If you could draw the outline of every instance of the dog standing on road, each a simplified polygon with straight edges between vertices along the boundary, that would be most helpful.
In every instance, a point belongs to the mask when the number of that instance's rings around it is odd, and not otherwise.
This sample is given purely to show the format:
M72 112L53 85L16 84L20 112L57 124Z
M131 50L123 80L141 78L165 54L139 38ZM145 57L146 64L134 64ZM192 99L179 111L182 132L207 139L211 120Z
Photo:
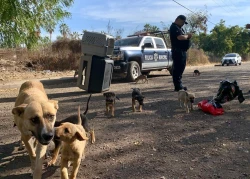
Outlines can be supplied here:
M94 129L90 129L88 123L88 119L86 115L87 115L89 102L91 98L92 94L91 93L88 99L85 112L82 114L80 114L81 120L81 124L83 127L85 131L85 132L90 134L91 142L92 143L96 142L95 141L95 138ZM49 166L51 166L55 165L58 155L59 154L62 143L60 140L56 140L56 138L54 138L53 141L55 145L55 149L53 150L52 159L46 164ZM67 117L67 118L60 121L56 121L54 127L58 127L62 124L66 122L68 122L74 124L78 124L79 120L78 117L79 119L78 114Z
M190 105L191 110L193 110L193 105L195 97L196 96L192 93L188 93L187 91L179 91L178 94L178 101L180 102L180 106L181 108L183 104L186 109L186 113L189 113L189 103Z
M54 125L58 108L58 101L53 100L49 100L47 96L42 83L38 81L27 81L21 85L19 92L15 102L15 106L12 110L12 114L14 115L14 124L17 126L21 133L21 140L25 145L27 151L29 155L31 162L31 167L34 179L41 179L42 175L42 167L47 146L50 142L54 136ZM35 152L32 144L28 141L34 136L38 143L36 147L36 151Z
M110 110L111 112L111 116L114 117L115 105L115 99L118 99L119 101L119 96L118 98L114 92L107 92L102 95L105 97L106 97L106 113L108 116Z
M78 77L78 70L79 69L75 70L74 74L74 78L76 78L77 75Z
M142 112L142 107L144 104L144 98L145 98L142 94L139 88L132 88L133 92L132 90L132 108L134 113L136 110L135 105L136 107L136 101L138 101L139 105L139 111Z
M194 69L193 76L200 76L200 71L196 69L195 71Z
M146 81L148 84L148 80L146 75L142 75L138 76L135 80L136 85L138 82L138 81L142 80L141 81L145 83Z
M86 135L86 133L82 125L81 117L80 112L80 106L78 109L78 122L77 124L73 124L68 122L63 123L58 127L55 128L55 136L56 140L61 140L62 142L61 166L61 178L64 179L68 179L68 167L70 166L70 162L72 162L73 168L70 177L70 179L76 179L77 174L80 166L81 160L84 156L84 152L86 144L86 142L88 139Z

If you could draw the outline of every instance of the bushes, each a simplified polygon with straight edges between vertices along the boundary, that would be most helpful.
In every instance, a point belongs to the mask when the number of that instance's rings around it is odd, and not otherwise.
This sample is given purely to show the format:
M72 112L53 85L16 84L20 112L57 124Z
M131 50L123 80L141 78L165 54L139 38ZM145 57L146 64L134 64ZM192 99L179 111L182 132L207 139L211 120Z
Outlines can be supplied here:
M37 50L29 51L28 57L32 64L36 64L34 69L41 70L61 71L66 70L73 70L78 69L78 66L81 55L81 47L80 40L75 40L64 39L56 41L52 44L51 44L44 48L41 48Z
M195 65L208 64L210 63L208 57L208 55L207 57L202 49L191 49L188 51L187 58L187 65Z

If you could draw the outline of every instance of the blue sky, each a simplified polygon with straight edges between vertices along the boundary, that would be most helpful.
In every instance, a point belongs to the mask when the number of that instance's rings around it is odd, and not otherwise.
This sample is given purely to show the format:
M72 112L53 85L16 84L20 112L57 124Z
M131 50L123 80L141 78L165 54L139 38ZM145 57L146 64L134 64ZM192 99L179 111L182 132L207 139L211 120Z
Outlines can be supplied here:
M122 36L126 36L132 34L136 31L143 29L144 24L148 23L162 28L161 21L168 25L172 23L179 14L189 14L190 12L173 1L171 0L123 0L117 1L119 0L75 0L75 1L72 7L67 10L72 13L71 18L63 20L69 27L72 32L82 32L82 30L94 31L98 32L103 31L107 31L107 25L110 20L111 26L115 29L124 29ZM232 26L237 25L244 27L245 24L250 23L250 0L175 0L193 11L207 10L210 15L208 25L209 31L213 28L215 24L219 23L221 19L225 20L227 26ZM56 39L56 36L60 35L59 29L57 27L52 35L52 39ZM48 35L47 33L43 32L43 35Z

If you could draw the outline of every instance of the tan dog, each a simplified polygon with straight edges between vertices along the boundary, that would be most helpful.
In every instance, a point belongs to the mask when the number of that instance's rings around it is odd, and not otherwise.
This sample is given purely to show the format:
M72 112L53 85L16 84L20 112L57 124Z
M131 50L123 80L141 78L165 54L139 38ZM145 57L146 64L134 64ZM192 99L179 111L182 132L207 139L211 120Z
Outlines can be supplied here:
M119 101L119 96L118 98L114 92L107 92L102 95L105 97L106 97L106 113L108 116L110 110L111 112L111 116L114 117L115 105L115 99L118 99Z
M84 113L80 114L82 125L86 133L89 134L90 139L92 144L95 143L95 135L93 127L91 130L88 124L88 120L87 115L89 102L92 95L91 93L88 99L86 109ZM47 163L48 166L52 166L55 165L56 161L57 161L58 155L60 151L62 143L62 141L58 140L54 137L53 141L55 145L55 148L54 148L51 160ZM78 116L79 114L74 114L76 115L72 115L60 121L56 121L54 127L58 127L62 125L61 124L68 122L74 124L78 124L79 122L79 118Z
M81 161L82 157L84 157L84 151L86 144L86 140L88 140L87 136L86 138L86 133L82 125L80 114L80 106L78 109L78 124L73 124L68 122L64 123L63 123L58 127L55 128L55 138L58 140L62 141L62 145L61 164L61 179L68 179L68 168L71 164L68 162L72 162L73 166L72 173L71 171L70 179L76 179L76 178Z
M192 93L188 93L187 91L179 91L178 94L178 100L180 103L180 107L182 107L182 103L186 109L186 113L189 113L189 106L188 106L190 102L191 111L192 109L193 111L193 105L195 97L196 96Z
M139 83L137 82L141 80L143 82L144 80L144 84L146 81L148 84L148 80L146 75L142 75L138 76L135 80L135 83Z
M16 126L17 126L21 133L21 140L25 145L27 151L29 155L31 162L31 167L34 179L41 179L42 173L42 168L44 157L46 152L47 146L52 139L54 135L54 129L53 127L56 119L56 115L58 107L58 101L53 100L49 100L46 94L43 86L41 82L37 81L27 81L20 86L19 94L16 99L15 106L12 110L14 117L14 122ZM38 142L35 153L33 146L28 142L32 137L34 136Z

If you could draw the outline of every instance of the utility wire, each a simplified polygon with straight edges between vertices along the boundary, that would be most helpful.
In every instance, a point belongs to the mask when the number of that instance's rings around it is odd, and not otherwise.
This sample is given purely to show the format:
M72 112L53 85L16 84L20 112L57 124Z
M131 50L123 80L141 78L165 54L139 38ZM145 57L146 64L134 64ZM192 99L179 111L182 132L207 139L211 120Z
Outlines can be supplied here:
M197 13L191 10L178 2L174 0L171 1L173 1L184 8L193 13L199 16L200 17L201 17L200 14ZM208 20L206 21L209 22L214 25L216 25L216 24Z
M226 7L230 8L233 12L239 14L237 15L241 15L237 12L238 11L234 9L230 6L223 0L220 1L225 5L226 5ZM237 8L233 5L232 4L232 3L230 4L235 8Z
M213 0L216 4L222 8L223 10L229 14L232 12L228 11L228 9L227 9L222 6L215 0Z

